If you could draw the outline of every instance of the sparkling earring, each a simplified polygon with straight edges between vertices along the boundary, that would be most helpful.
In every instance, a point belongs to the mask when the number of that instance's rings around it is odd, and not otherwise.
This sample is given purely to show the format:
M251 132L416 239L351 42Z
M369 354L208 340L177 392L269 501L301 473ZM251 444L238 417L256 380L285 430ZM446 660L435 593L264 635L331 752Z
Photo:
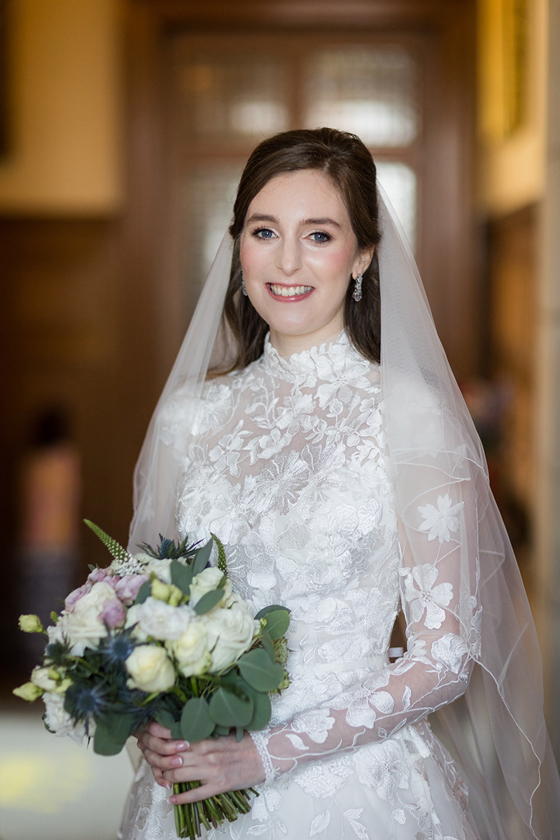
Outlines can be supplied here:
M248 296L248 293L245 284L243 273L243 271L241 271L241 289L244 296Z
M355 286L352 295L353 299L358 303L362 298L362 288L363 274L359 273L355 280Z

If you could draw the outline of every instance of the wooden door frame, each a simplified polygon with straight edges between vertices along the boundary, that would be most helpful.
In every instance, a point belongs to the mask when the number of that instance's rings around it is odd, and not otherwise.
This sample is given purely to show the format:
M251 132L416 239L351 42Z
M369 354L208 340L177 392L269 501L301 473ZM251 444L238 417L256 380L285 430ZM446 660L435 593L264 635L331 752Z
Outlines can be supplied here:
M178 347L171 323L174 316L172 297L160 281L166 257L162 252L165 200L162 126L165 118L161 100L163 65L161 50L166 34L179 27L210 33L269 31L283 32L311 30L315 32L420 31L432 37L439 46L438 57L431 71L430 85L439 91L437 106L428 121L430 152L425 176L430 185L422 198L421 211L431 228L434 243L422 261L423 276L443 342L457 376L471 376L478 368L478 326L479 296L476 280L472 187L473 181L475 0L273 0L146 0L127 0L126 17L128 112L127 121L128 201L123 223L123 273L120 299L123 310L122 360L126 370L122 398L126 403L142 394L140 409L147 420ZM128 315L131 300L135 303L133 320Z

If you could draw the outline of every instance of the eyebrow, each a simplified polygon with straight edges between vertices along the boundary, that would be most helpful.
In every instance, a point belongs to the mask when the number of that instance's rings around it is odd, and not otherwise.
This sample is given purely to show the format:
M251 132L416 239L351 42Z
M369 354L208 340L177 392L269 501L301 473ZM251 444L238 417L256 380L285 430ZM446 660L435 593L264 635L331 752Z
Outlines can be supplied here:
M323 217L321 218L309 218L302 221L301 224L325 225L328 224L341 228L340 223L328 217ZM271 215L263 214L252 214L246 223L261 222L265 222L278 223L277 218Z

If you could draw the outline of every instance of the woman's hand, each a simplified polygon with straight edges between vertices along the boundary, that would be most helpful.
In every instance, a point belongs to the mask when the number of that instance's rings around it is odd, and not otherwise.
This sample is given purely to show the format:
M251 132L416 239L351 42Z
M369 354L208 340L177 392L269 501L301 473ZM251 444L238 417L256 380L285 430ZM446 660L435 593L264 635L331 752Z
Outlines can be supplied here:
M239 743L233 736L205 740L191 744L184 741L172 740L170 730L152 721L147 727L136 734L138 745L151 768L156 782L170 789L175 782L201 781L201 787L170 797L171 804L183 804L198 801L224 792L251 787L265 780L265 775L259 753L247 732Z

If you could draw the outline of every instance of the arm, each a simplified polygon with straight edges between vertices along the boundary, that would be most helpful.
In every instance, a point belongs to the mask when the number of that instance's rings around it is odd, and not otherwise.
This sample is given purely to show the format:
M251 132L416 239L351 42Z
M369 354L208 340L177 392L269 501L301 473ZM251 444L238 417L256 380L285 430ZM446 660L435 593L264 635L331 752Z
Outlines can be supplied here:
M360 685L353 687L318 709L296 716L288 723L245 736L240 745L228 738L200 742L191 746L166 740L171 734L152 723L140 741L140 745L160 784L197 779L204 780L203 788L172 798L172 802L194 801L239 786L239 778L251 784L288 772L313 759L389 737L405 725L417 722L438 708L460 696L466 690L477 645L476 626L480 616L477 599L478 579L476 494L468 480L453 482L442 472L440 482L431 475L430 484L437 487L428 494L418 492L413 503L404 513L401 529L402 560L399 577L401 600L407 623L408 652L400 660L374 673ZM423 485L422 476L411 474L411 481Z
M298 715L284 725L273 727L251 735L260 753L268 780L316 758L389 737L405 725L415 723L442 706L453 701L466 690L476 647L476 620L481 617L477 605L477 516L475 495L469 481L452 482L441 472L438 489L428 494L417 493L414 504L404 514L405 523L401 523L402 564L399 573L400 597L407 624L408 651L402 658L374 673L360 685L353 687L318 709ZM414 467L409 478L422 486L421 475L414 475ZM429 480L433 488L435 482L433 473Z

